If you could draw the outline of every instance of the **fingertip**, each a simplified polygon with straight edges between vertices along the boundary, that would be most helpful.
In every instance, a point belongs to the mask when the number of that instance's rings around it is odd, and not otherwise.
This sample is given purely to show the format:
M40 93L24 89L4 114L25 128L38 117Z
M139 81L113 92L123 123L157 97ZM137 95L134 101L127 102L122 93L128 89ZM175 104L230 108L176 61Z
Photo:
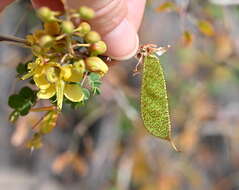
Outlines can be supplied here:
M49 0L31 0L32 4L35 9L45 6L49 7L51 10L56 11L64 11L64 7L62 1L60 0L53 0L55 1Z
M108 47L106 54L113 59L120 61L126 60L132 58L136 53L138 49L139 45L139 41L137 33L135 29L131 23L129 23L127 19L124 19L116 28L109 33L104 36L103 35L103 39L106 43Z

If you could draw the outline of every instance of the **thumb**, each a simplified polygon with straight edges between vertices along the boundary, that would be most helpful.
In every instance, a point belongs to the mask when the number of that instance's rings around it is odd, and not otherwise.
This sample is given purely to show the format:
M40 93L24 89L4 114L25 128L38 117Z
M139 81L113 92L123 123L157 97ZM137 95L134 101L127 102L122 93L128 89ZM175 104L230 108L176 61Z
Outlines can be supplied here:
M108 47L106 54L112 58L118 60L124 60L128 59L132 57L136 54L139 44L139 42L136 28L127 18L128 12L128 8L126 0L67 0L69 7L78 7L82 5L88 6L92 8L96 11L96 17L90 22L94 29L101 34L103 39L106 43Z
M132 57L136 54L139 44L138 36L136 27L137 27L135 23L140 23L143 12L145 0L130 1L130 3L126 0L67 0L68 5L73 8L76 9L81 6L84 5L88 6L92 8L96 11L96 16L90 23L93 27L93 29L100 33L103 39L106 43L108 47L107 53L106 54L112 58L118 60L124 60L128 59ZM48 0L32 0L33 4L35 4L35 7L43 6L47 6L51 2ZM131 11L133 6L134 10L138 10L134 17L138 18L133 18ZM55 5L59 4L60 0L56 0L58 1L54 1Z
M16 0L1 0L0 3L0 12L3 11L4 8Z

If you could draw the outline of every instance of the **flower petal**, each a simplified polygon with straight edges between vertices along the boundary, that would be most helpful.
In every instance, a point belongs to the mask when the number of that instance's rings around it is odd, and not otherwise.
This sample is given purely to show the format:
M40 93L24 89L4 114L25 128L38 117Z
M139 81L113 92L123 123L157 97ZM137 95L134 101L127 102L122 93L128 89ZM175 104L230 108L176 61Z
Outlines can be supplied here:
M54 85L51 85L50 87L44 90L40 90L37 94L37 95L39 99L49 99L55 95L56 94L56 90Z
M63 80L60 80L56 82L56 90L57 102L57 106L60 111L62 109L63 99L64 94L65 82Z
M72 65L64 65L62 66L61 67L61 73L60 74L61 78L63 78L65 80L69 79L71 77L72 73Z
M50 85L49 81L47 81L45 74L41 74L43 75L37 76L35 74L33 78L35 83L36 83L37 87L43 90L49 88L51 84Z
M79 102L83 100L84 96L84 94L81 87L79 85L73 84L67 84L64 91L64 96L65 94L66 98L73 102Z
M84 72L85 72L85 64L83 60L80 60L74 63L72 68L71 69L71 76L67 79L66 80L66 81L73 82L80 82L82 80Z
M32 72L28 72L28 73L22 76L21 79L21 80L25 80L28 79L33 76L34 73Z

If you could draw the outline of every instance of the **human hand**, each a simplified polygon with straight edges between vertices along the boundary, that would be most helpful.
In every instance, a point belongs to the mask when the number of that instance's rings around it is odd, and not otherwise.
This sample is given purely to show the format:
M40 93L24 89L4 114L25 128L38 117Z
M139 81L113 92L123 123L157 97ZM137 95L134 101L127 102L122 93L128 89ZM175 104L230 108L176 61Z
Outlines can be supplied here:
M138 38L137 31L139 27L143 16L145 4L146 0L66 0L68 5L73 8L77 8L82 5L88 6L92 8L96 11L96 18L91 21L93 28L101 34L103 39L106 43L108 47L107 55L116 60L125 60L130 58L134 56L138 48L139 42ZM36 9L42 6L47 6L53 10L63 10L63 6L60 0L48 1L50 0L32 0L33 5ZM0 5L0 11L9 4L15 0L1 0Z
M146 0L66 0L69 7L76 8L82 5L88 6L92 8L96 11L96 18L91 21L91 24L95 30L101 34L103 39L106 43L108 47L107 55L114 59L119 60L125 60L130 58L134 56L138 48L139 42L137 32L141 22L144 10ZM47 6L54 10L59 10L63 9L63 7L60 0L51 1L47 0L31 0L35 8L38 8L42 6Z

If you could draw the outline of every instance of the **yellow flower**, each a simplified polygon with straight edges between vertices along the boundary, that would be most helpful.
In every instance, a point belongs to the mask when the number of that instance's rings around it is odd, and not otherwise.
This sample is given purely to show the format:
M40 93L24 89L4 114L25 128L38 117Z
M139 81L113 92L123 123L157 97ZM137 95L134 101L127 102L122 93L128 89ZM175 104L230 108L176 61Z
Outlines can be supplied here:
M53 36L61 34L60 33L60 27L58 23L56 22L46 22L48 23L44 23L44 31L48 34Z
M21 77L22 80L25 80L33 76L34 75L41 75L43 71L44 62L41 58L37 58L34 62L28 63L28 67L27 65L29 72L27 74Z
M77 72L76 73L78 64L68 65L64 65L62 66L58 63L54 62L50 62L46 64L44 64L43 68L39 69L40 73L34 73L33 79L34 79L36 86L40 89L37 95L39 99L49 99L55 95L56 95L57 99L57 105L58 109L62 109L63 98L64 96L68 99L73 102L79 102L83 100L84 96L83 92L81 88L78 84L69 84L69 82L80 82L82 79L84 70L80 70L83 72Z
M86 67L89 71L97 73L101 75L102 76L104 76L108 71L108 67L104 61L98 57L92 56L94 57L90 57L86 58L85 63L86 63Z

